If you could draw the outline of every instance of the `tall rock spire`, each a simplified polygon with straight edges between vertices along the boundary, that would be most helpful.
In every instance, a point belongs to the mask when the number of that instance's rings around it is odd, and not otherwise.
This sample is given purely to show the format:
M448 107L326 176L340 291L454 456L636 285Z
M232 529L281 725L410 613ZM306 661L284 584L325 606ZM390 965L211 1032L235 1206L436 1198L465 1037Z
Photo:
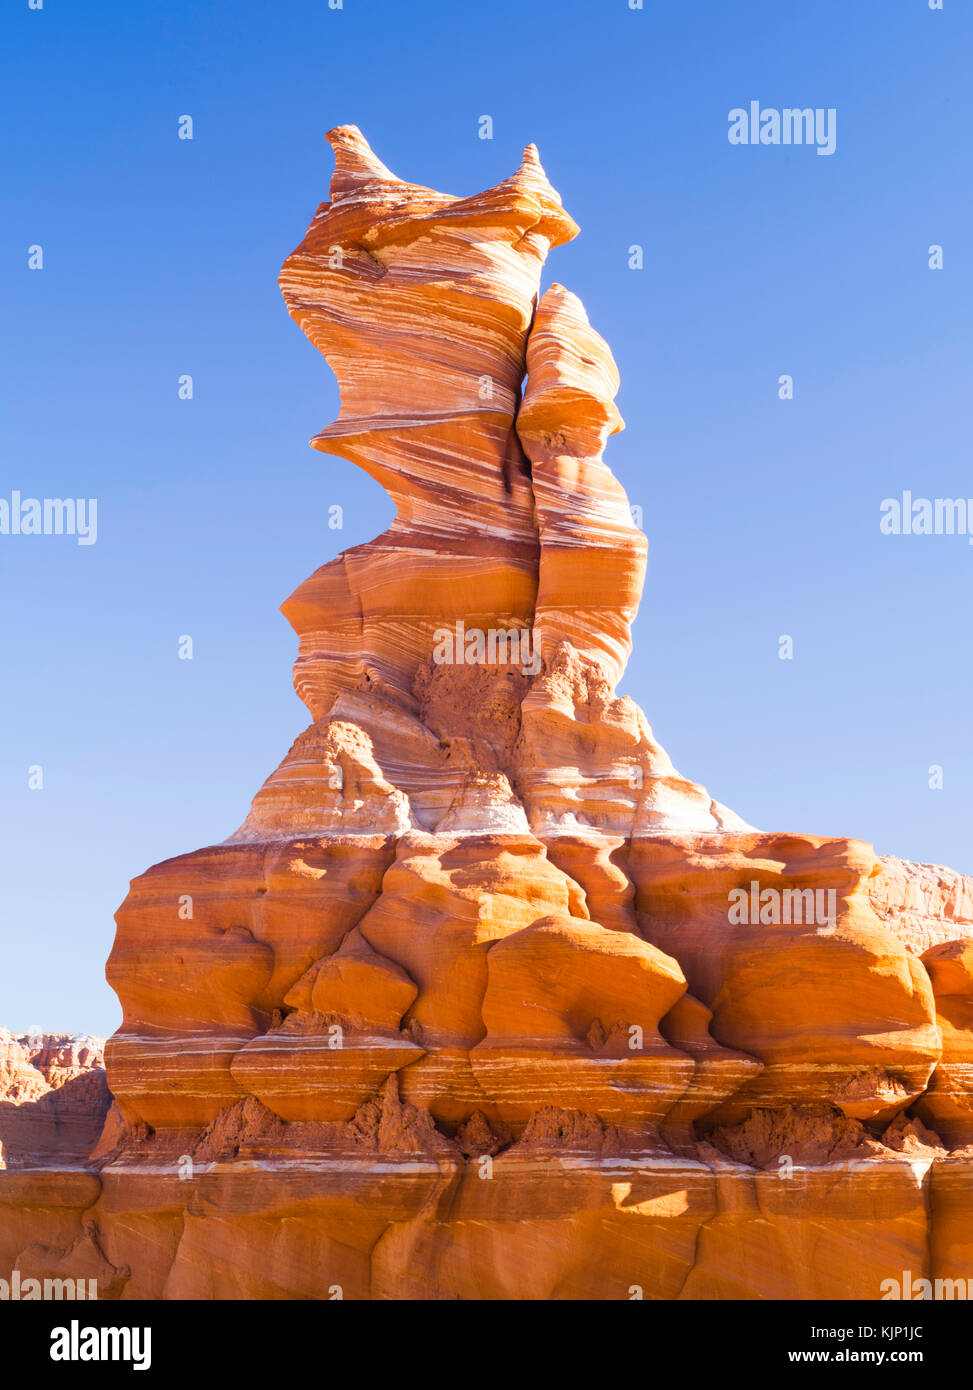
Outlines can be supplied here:
M227 841L156 865L131 883L107 971L125 1015L104 1056L117 1107L101 1146L103 1197L85 1196L113 1266L136 1271L128 1297L329 1297L335 1285L349 1298L630 1298L633 1283L651 1297L876 1297L883 1268L926 1268L932 1224L956 1238L917 1178L942 1150L906 1107L967 1141L970 959L939 938L922 959L895 909L906 893L862 841L755 831L673 767L635 701L616 693L643 584L647 546L602 453L620 424L615 363L576 296L558 284L538 295L547 251L576 234L531 145L513 176L462 199L397 180L352 126L336 129L332 192L280 274L287 309L336 372L342 410L312 441L376 477L397 506L388 531L322 566L283 606L300 639L294 681L313 719L260 790L244 823ZM851 1283L804 1254L847 1244L849 1220L868 1258ZM776 1158L805 1155L815 1180L780 1183ZM944 883L927 875L926 896L941 902Z

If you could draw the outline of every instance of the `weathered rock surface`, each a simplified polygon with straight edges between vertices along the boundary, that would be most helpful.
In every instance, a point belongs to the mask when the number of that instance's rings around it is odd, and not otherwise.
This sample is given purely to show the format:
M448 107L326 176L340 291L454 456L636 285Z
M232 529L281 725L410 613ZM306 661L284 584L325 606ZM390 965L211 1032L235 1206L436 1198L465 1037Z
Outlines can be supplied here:
M912 863L889 856L880 856L869 880L869 894L875 911L884 925L900 939L909 950L921 955L932 946L973 935L973 879L941 866Z
M0 1027L0 1276L9 1282L10 1272L19 1269L22 1279L43 1278L96 1280L102 1297L118 1296L123 1285L103 1258L95 1232L97 1224L91 1211L101 1192L91 1155L110 1123L111 1096L106 1081L103 1058L103 1040L94 1037L40 1032L16 1035Z
M338 376L342 412L312 443L359 465L386 488L398 511L388 532L322 566L283 606L300 639L293 679L312 721L261 788L243 825L224 843L156 865L131 884L107 970L125 1017L105 1052L110 1090L87 1113L105 1128L59 1194L46 1176L81 1139L51 1136L45 1170L0 1173L0 1198L14 1214L9 1254L40 1268L97 1267L105 1288L124 1298L570 1299L876 1298L889 1277L973 1277L973 882L947 870L878 858L862 841L756 831L673 767L636 703L616 694L643 585L647 547L602 451L619 428L617 368L577 298L557 283L539 293L547 253L577 233L530 146L517 173L484 193L460 199L396 179L351 126L330 132L336 166L330 193L280 275L288 310ZM37 1060L10 1039L5 1081L15 1110L45 1101ZM44 1147L10 1119L12 1151Z
M112 1100L104 1077L103 1040L86 1035L35 1033L16 1035L0 1027L0 1169L13 1170L84 1163L100 1135Z

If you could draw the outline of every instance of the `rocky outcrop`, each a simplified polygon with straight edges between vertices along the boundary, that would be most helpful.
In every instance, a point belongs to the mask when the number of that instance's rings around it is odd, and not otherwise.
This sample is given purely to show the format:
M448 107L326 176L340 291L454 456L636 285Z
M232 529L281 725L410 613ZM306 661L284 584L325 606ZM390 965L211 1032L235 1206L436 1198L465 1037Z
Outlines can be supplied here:
M647 545L602 454L619 428L617 368L577 297L560 285L538 288L547 253L577 233L530 146L515 174L481 195L460 199L396 179L351 126L330 132L336 166L330 194L280 275L288 311L336 372L342 411L311 443L363 467L394 499L397 516L386 533L322 566L282 607L300 639L293 681L312 718L226 842L157 865L131 883L107 970L125 1016L104 1054L115 1104L82 1175L90 1181L44 1246L51 1264L82 1248L124 1298L630 1299L871 1298L903 1270L969 1276L973 942L970 882L946 871L880 859L862 841L757 831L674 768L633 699L617 696L643 583Z
M38 1032L16 1035L0 1027L0 1168L9 1171L84 1162L100 1136L112 1100L104 1077L103 1040L89 1036Z
M881 856L872 872L869 884L869 894L875 911L884 926L899 938L908 950L920 955L933 946L973 935L973 879L941 866L912 863L889 856Z
M0 1027L0 1277L9 1282L12 1271L19 1271L20 1278L82 1281L85 1292L94 1285L101 1297L118 1297L125 1281L105 1260L97 1240L97 1222L91 1211L100 1195L100 1185L91 1156L107 1128L110 1133L112 1099L107 1086L102 1053L103 1040L89 1036L35 1032L18 1035Z

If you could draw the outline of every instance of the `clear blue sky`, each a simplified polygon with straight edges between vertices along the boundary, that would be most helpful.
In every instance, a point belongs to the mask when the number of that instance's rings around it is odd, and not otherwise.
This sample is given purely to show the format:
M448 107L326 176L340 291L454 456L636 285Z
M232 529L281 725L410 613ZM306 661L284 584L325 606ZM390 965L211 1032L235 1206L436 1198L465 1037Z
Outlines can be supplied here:
M0 234L0 280L7 307L0 495L98 497L99 540L86 548L65 537L0 537L1 1023L107 1033L120 1017L102 973L127 881L155 861L224 839L307 719L289 679L297 640L276 607L317 565L385 528L392 508L375 484L306 442L338 412L332 373L286 316L276 273L326 193L332 162L322 134L335 123L358 123L383 161L403 177L464 196L508 176L531 140L583 234L549 259L547 275L577 291L620 365L626 433L611 442L607 459L643 512L651 549L647 585L626 683L679 768L759 827L862 837L884 851L973 872L970 612L973 552L965 537L882 537L878 504L906 488L928 497L973 496L970 455L973 4L953 0L931 13L926 0L736 0L647 0L641 12L621 0L349 0L336 12L324 0L151 4L120 0L9 0L2 18L5 216ZM754 99L766 106L836 107L837 151L729 145L727 112ZM944 245L944 271L927 268L929 244ZM44 270L27 270L27 247L44 246ZM193 374L195 400L176 398L181 373ZM193 635L195 660L177 659L179 635ZM327 529L330 504L344 506L344 531ZM778 400L780 374L794 376L795 400ZM644 245L645 269L627 268L631 244ZM778 660L779 635L794 637L794 660ZM28 790L27 768L44 767L44 790ZM182 114L194 117L194 140L176 139ZM477 138L480 115L494 117L494 140ZM929 765L943 766L943 790L928 789Z

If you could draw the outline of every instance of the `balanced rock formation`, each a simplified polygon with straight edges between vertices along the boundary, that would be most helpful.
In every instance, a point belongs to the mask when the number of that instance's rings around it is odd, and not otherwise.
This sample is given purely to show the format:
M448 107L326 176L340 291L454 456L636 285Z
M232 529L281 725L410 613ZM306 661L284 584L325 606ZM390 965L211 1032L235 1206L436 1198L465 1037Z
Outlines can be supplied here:
M342 411L311 443L367 470L397 504L388 532L327 562L282 605L300 640L293 681L311 719L226 842L159 864L131 883L107 971L125 1015L104 1053L114 1105L85 1168L96 1195L44 1244L51 1262L83 1247L123 1298L569 1299L874 1298L899 1274L972 1277L973 883L947 871L880 859L862 841L757 831L674 768L635 702L617 695L645 574L646 543L602 454L621 422L613 357L570 290L539 285L547 254L577 233L530 146L517 172L483 194L460 199L398 180L351 126L330 132L336 165L330 193L280 275L288 311L337 375Z

